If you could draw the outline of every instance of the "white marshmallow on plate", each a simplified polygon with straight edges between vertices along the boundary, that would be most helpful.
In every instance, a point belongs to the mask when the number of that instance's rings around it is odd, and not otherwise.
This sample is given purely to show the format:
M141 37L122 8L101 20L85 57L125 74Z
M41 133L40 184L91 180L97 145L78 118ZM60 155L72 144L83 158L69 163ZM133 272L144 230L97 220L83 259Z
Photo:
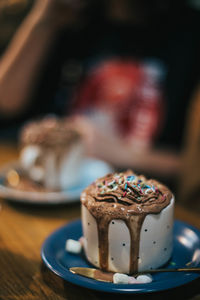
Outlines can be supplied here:
M139 283L135 277L131 276L129 276L128 283L129 284L138 284Z
M119 273L115 273L113 276L113 283L118 284L128 284L129 282L129 276L125 274Z
M82 248L82 246L80 242L72 239L68 239L66 242L65 248L68 252L77 254L81 252Z
M145 274L147 275L139 275L136 279L138 283L151 283L153 280L152 276L149 274Z

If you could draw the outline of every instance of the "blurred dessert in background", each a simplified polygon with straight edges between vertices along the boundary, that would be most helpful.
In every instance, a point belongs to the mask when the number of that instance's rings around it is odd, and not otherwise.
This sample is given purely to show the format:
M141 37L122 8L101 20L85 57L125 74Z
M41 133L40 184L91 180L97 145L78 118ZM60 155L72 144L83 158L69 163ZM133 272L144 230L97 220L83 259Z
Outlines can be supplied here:
M19 143L20 143L20 162L21 166L31 180L36 183L40 184L46 188L55 190L66 189L77 184L79 180L79 173L80 165L84 155L84 145L81 132L72 118L57 118L53 116L48 116L42 119L30 122L24 126L22 130Z
M173 246L173 220L174 198L171 192L167 187L155 180L146 178L142 175L136 175L130 170L123 173L117 173L109 174L97 180L86 188L81 194L83 234L84 236L83 243L86 256L89 262L105 271L109 271L129 274L147 269L155 269L166 263L171 257Z

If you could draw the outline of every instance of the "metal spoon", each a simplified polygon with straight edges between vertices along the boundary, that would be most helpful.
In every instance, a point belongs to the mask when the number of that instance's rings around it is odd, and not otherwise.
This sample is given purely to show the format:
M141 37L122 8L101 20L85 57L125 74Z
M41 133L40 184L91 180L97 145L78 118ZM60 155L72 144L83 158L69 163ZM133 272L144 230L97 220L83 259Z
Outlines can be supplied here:
M73 267L68 269L73 273L90 278L100 281L109 282L113 282L113 277L114 273L110 272L104 272L98 269L93 268L81 267ZM147 270L139 272L133 274L131 275L136 276L149 273L170 272L200 272L200 267L192 267L188 268L183 268L159 269Z

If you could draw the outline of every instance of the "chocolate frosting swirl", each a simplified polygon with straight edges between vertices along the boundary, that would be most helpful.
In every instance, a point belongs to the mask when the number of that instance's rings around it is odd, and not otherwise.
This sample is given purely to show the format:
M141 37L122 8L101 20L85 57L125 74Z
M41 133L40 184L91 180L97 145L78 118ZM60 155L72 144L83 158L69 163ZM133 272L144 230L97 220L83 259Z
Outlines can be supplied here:
M84 191L82 195L82 202L84 203L85 193L90 199L86 205L90 207L90 208L98 206L99 207L103 206L115 210L117 215L117 208L123 211L122 207L126 207L128 213L138 214L146 212L149 213L159 213L164 207L168 205L172 196L171 192L167 187L155 180L151 179L147 179L142 175L137 175L130 170L123 173L119 173L109 174L104 177L97 180ZM115 204L114 206L110 204Z
M25 125L21 133L20 141L23 146L31 144L40 145L47 147L67 145L77 141L81 138L81 132L76 128L75 124L71 118L67 118L46 117L40 120L33 121Z

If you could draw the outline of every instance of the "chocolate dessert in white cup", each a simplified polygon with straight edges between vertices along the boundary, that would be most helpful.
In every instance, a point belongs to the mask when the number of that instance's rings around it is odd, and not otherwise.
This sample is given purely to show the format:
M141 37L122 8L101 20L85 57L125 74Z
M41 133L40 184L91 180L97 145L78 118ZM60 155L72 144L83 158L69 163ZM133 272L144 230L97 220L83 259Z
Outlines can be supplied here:
M79 180L79 173L80 165L84 155L84 145L82 135L71 118L57 118L53 116L49 116L39 120L33 121L25 125L21 133L20 142L21 147L20 156L20 163L22 167L27 173L30 179L43 185L45 188L53 190L64 190L77 184Z
M138 176L130 170L123 173L113 173L97 180L86 188L81 194L82 212L82 218L84 251L88 261L97 267L105 271L124 273L131 274L138 271L157 268L163 265L170 259L173 248L173 225L174 197L170 190L164 185L153 179L147 179L141 175Z

